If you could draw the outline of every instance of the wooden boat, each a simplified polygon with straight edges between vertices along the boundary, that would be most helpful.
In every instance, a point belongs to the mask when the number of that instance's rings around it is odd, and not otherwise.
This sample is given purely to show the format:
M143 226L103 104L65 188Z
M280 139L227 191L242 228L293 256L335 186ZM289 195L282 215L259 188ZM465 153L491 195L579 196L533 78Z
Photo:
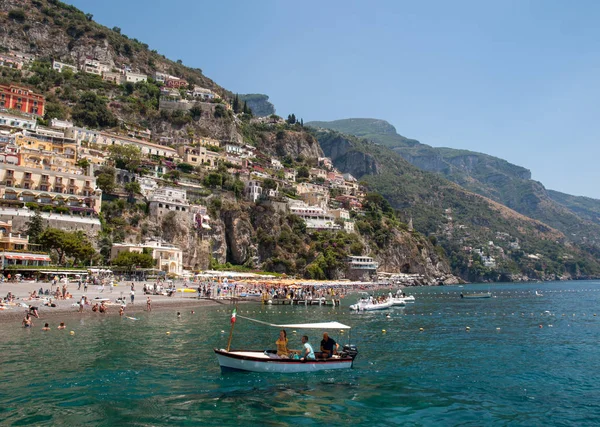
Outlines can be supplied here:
M491 292L475 293L467 294L463 294L461 291L461 298L468 299L488 298L491 298L492 296Z
M345 345L339 355L335 355L328 359L310 360L304 361L296 359L277 356L276 350L229 350L232 332L230 337L227 349L214 349L222 372L233 371L243 371L267 373L300 373L327 370L352 368L357 352L355 345ZM236 316L241 318L281 329L307 329L332 330L350 330L350 326L335 322L276 325L241 316Z

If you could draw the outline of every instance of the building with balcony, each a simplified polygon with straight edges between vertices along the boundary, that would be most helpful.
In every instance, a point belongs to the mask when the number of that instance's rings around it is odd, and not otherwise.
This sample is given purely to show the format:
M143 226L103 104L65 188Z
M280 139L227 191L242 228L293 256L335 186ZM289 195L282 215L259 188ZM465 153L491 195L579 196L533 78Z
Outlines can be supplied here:
M0 66L16 69L21 70L24 64L24 61L12 55L2 54L0 54Z
M77 67L74 65L69 64L53 60L52 67L55 71L61 72L62 74L63 70L68 69L73 73L77 73L78 71Z
M126 72L125 75L125 82L135 83L142 82L146 82L147 80L147 75L143 74L130 72Z
M144 155L154 155L167 158L177 158L177 152L173 148L126 136L112 133L75 127L66 130L65 134L68 138L72 138L79 144L86 142L88 146L103 146L107 147L113 145L133 145L139 148Z
M168 274L179 275L183 274L183 261L182 250L176 246L168 245L158 241L148 241L142 244L124 243L114 243L111 249L110 260L114 260L120 252L143 253L149 253L156 262L155 268Z
M340 230L341 226L335 222L335 217L325 209L319 206L311 206L301 202L295 201L289 205L290 213L298 216L305 222L307 231L328 230Z
M37 120L34 118L21 116L0 112L0 127L4 128L13 129L23 129L28 130L35 131L37 127Z
M40 116L43 116L45 111L45 96L38 94L27 88L11 84L9 85L0 84L0 108L19 110L24 113L32 114Z
M18 271L18 267L39 266L49 265L51 259L46 253L35 253L29 252L29 237L22 234L14 233L12 229L12 221L4 221L0 220L0 269L10 268Z
M149 210L150 216L155 218L161 221L169 212L180 212L188 216L191 221L192 216L189 202L187 200L187 195L185 190L171 187L163 187L155 190L153 194L149 198Z
M46 205L55 208L64 207L71 211L90 215L99 213L101 208L101 190L96 188L96 177L42 168L17 165L10 165L0 171L0 206L19 206L29 202L42 206Z
M350 256L346 259L347 271L347 277L351 280L370 280L377 277L377 273L378 263L374 259L370 257L364 256Z
M194 146L184 145L177 148L177 152L183 161L184 162L196 166L203 166L210 169L215 169L218 165L219 160L223 160L220 154L209 150L203 146Z

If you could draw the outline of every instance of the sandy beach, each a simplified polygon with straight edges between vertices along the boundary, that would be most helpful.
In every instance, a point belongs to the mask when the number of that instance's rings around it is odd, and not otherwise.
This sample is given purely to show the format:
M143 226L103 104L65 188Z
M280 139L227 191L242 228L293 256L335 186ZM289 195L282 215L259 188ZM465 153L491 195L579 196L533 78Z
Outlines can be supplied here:
M178 293L170 297L162 295L143 295L143 289L145 282L135 282L135 301L131 305L130 294L131 282L120 282L111 289L107 286L102 293L96 286L89 286L86 293L82 287L78 291L76 283L70 283L67 287L68 292L73 295L73 298L64 300L52 300L56 307L48 307L43 305L46 298L50 298L50 294L41 299L29 299L30 293L41 288L49 289L51 284L47 282L2 282L0 286L0 297L5 298L10 291L16 298L15 305L10 305L5 309L0 309L0 324L23 320L27 308L19 305L24 304L38 307L39 319L33 318L34 322L37 326L46 319L57 321L70 318L86 316L119 316L119 304L115 301L122 296L126 300L125 315L129 316L146 311L147 296L151 298L152 311L162 311L169 310L178 311L189 310L214 305L231 305L231 301L227 299L218 300L205 298L199 299L196 293ZM95 298L108 298L110 303L107 314L91 311ZM83 295L87 296L91 304L84 307L83 313L78 312L79 307L73 305L79 302ZM237 302L251 302L245 300ZM55 285L52 290L56 289Z

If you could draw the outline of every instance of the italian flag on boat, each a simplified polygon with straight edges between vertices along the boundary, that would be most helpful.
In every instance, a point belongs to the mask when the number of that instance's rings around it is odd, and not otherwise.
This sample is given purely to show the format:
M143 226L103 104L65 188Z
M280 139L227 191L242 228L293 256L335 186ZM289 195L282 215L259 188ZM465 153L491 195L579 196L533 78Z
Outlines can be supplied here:
M236 321L236 308L234 308L232 312L231 319L231 324L234 324Z

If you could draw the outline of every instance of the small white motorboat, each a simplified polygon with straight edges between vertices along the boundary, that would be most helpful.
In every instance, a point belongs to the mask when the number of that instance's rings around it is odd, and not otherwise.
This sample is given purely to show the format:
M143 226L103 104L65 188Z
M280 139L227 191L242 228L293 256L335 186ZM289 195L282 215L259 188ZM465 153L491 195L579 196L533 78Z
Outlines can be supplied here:
M391 299L394 306L403 306L407 304L408 303L414 303L416 298L412 295L407 295L403 292L399 290L396 293Z
M379 302L365 292L366 293L361 293L361 296L357 303L349 306L350 309L356 311L370 311L387 309L393 306L393 302L391 296L387 297L384 301Z

